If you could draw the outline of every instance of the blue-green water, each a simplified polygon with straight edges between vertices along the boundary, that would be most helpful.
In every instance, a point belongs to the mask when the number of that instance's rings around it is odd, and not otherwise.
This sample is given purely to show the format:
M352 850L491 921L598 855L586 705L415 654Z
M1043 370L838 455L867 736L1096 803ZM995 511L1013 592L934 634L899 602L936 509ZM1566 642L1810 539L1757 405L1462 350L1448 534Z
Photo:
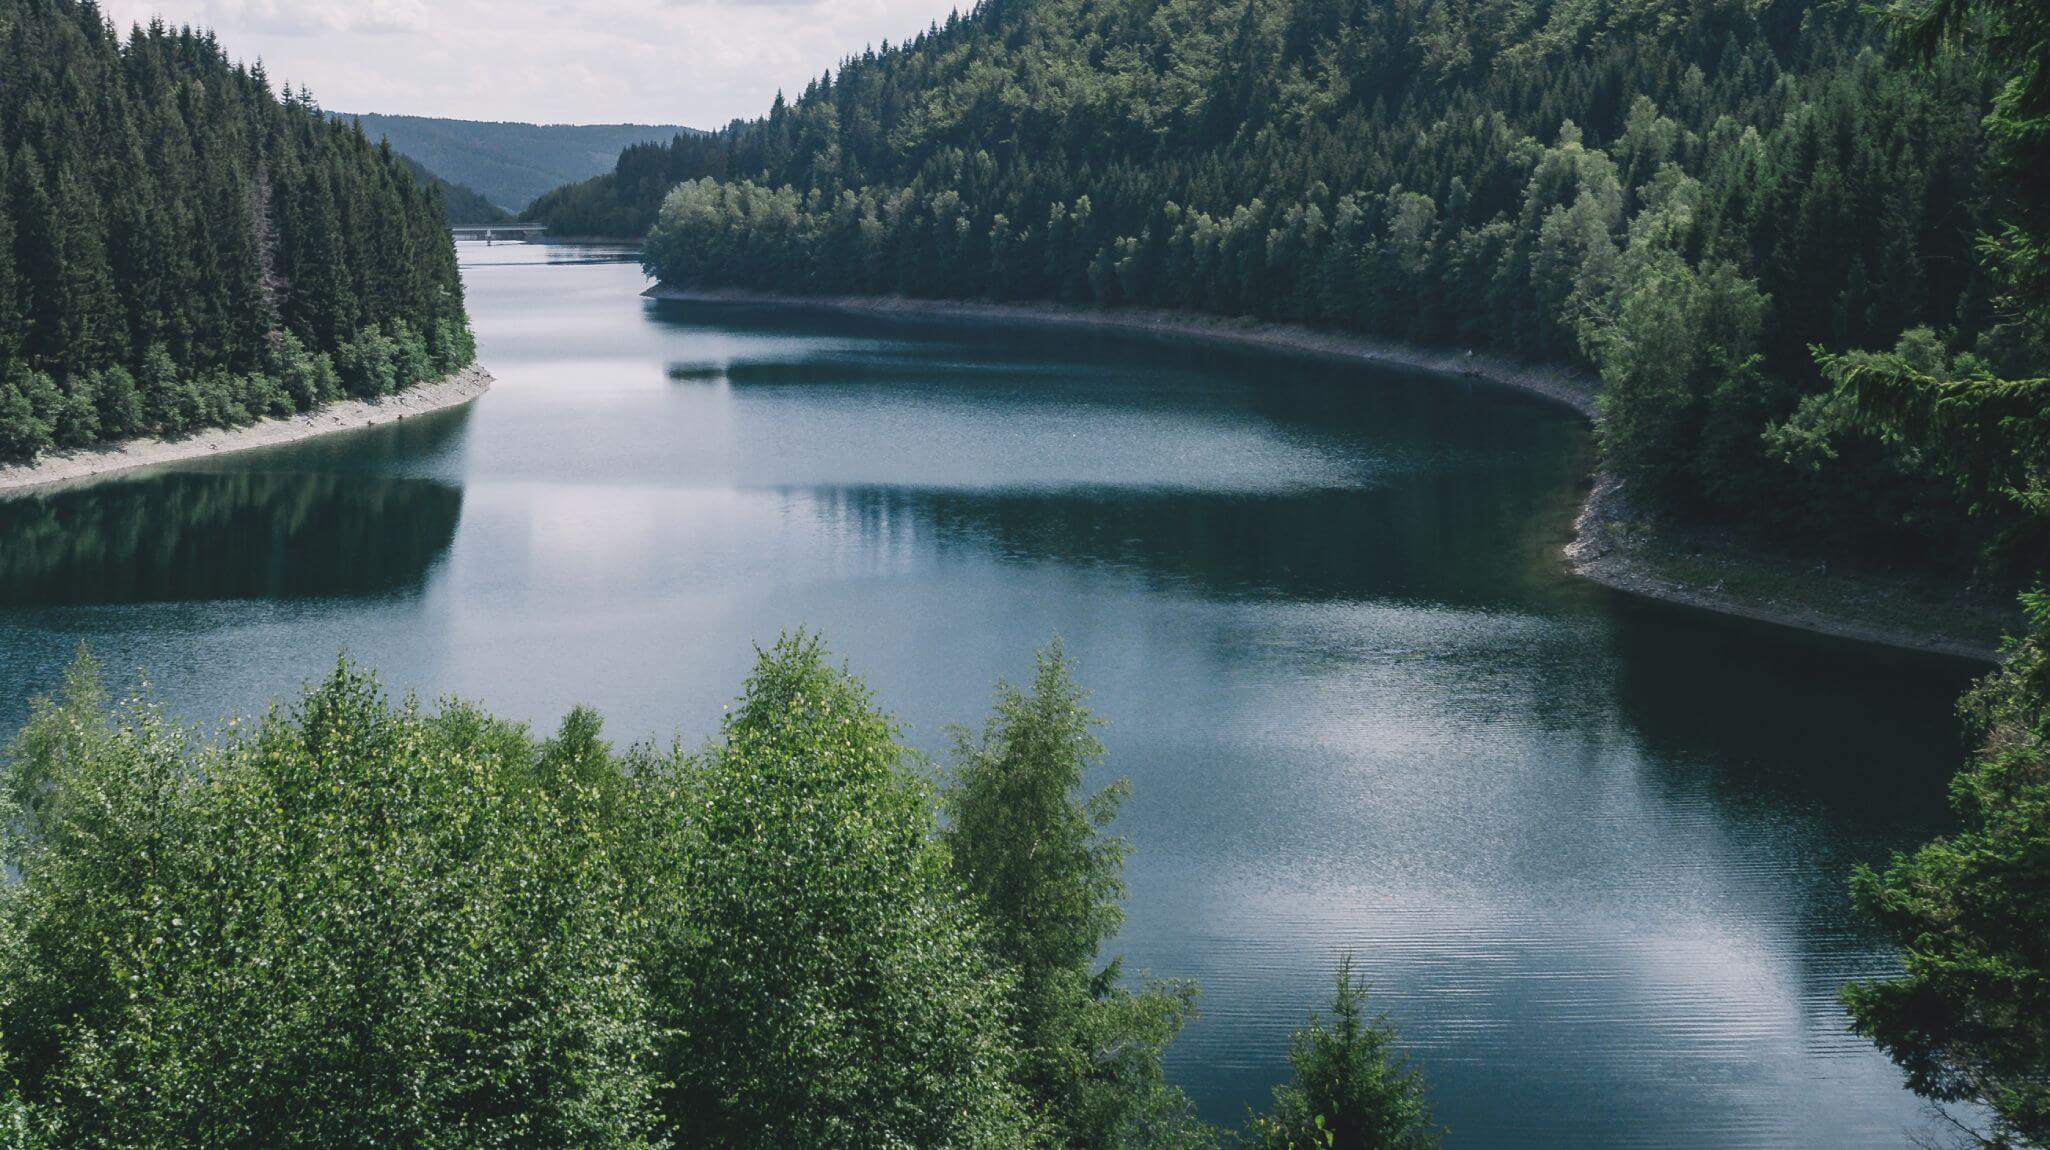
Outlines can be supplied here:
M1328 996L1330 970L1350 949L1426 1070L1453 1146L1857 1146L1900 1144L1926 1121L1888 1063L1845 1030L1836 988L1888 962L1841 895L1847 868L1942 829L1942 785L1958 759L1951 705L1968 669L1630 601L1568 578L1558 560L1591 447L1573 414L1472 383L1069 333L894 325L644 301L637 267L561 248L463 246L472 313L496 389L466 411L0 503L0 726L10 730L83 639L117 670L145 669L169 706L199 721L258 709L350 651L401 689L460 694L545 726L578 701L601 706L616 738L708 735L760 643L800 624L821 630L931 751L945 747L944 724L980 718L994 678L1025 674L1035 644L1063 635L1108 720L1109 773L1132 779L1128 967L1201 980L1205 1009L1170 1066L1212 1117L1235 1121L1282 1077L1287 1033Z

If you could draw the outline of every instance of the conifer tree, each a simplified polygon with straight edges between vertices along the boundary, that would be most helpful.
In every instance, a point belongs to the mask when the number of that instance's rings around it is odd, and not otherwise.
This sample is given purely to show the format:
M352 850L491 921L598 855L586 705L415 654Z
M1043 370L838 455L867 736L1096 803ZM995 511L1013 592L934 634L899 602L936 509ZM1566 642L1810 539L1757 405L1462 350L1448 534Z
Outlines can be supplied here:
M274 95L262 70L233 66L211 34L154 21L121 37L93 4L72 0L0 0L0 247L0 377L10 381L0 402L0 462L23 458L58 439L72 447L135 434L169 434L298 409L334 394L320 383L346 354L379 394L467 364L473 355L453 248L439 204L388 149L372 147L355 126L331 123L303 93ZM297 352L282 354L286 335L297 338Z

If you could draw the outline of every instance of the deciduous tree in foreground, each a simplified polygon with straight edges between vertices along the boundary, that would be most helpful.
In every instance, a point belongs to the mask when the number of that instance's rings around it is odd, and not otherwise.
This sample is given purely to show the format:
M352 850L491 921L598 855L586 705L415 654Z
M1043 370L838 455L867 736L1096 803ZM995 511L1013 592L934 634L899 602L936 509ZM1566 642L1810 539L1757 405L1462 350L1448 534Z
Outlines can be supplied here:
M346 661L291 705L208 738L173 724L144 699L111 705L95 664L82 657L55 698L39 701L0 770L0 847L14 876L0 880L0 1147L268 1148L405 1147L1186 1147L1219 1141L1161 1075L1161 1055L1189 1010L1182 986L1129 988L1097 953L1117 924L1124 845L1104 836L1119 790L1083 799L1083 773L1102 751L1059 648L1043 656L1030 692L1005 688L983 733L964 736L944 806L863 686L802 635L764 651L719 736L700 750L610 747L597 714L579 708L546 740L461 702L394 701ZM1410 1097L1306 1088L1339 1128L1379 1129L1391 1119L1363 1109Z

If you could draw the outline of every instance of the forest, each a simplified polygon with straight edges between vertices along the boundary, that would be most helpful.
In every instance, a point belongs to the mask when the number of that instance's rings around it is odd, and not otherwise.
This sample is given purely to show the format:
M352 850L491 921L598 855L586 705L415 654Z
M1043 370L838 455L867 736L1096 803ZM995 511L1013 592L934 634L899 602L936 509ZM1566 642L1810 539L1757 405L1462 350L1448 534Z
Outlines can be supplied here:
M1041 300L1244 315L1583 366L1606 383L1599 433L1607 465L1645 506L1690 522L1724 523L1875 566L1924 562L1957 577L2024 583L2050 553L2040 521L1943 459L1876 428L1834 387L1816 353L1895 352L1944 377L2041 374L2045 340L2003 306L1976 241L2024 192L1986 170L1982 121L1994 84L1965 51L1904 60L1881 19L1849 0L1527 3L1498 0L988 0L903 44L868 51L716 138L627 151L612 176L544 198L533 213L563 233L636 233L652 224L645 264L666 283L795 292Z
M687 133L681 125L606 124L542 124L451 119L424 116L330 111L330 116L345 124L360 123L371 140L388 139L395 150L416 160L438 176L472 189L503 210L516 211L554 188L588 179L610 169L623 148Z
M308 411L342 396L377 397L468 364L475 354L442 203L386 146L372 144L358 128L330 122L305 92L274 93L262 68L232 64L211 34L154 22L123 38L92 4L69 0L0 0L0 457L26 461L51 448L78 448L140 435L170 435Z
M615 177L557 194L558 209L630 231L653 217L643 264L667 285L1146 306L1295 322L1583 365L1603 382L1595 430L1605 469L1670 518L1732 523L1782 543L2028 588L2050 568L2050 7L2027 0L1520 3L1498 0L988 0L903 44L867 51L722 136L624 156ZM1924 1098L1971 1105L1958 1139L1994 1148L2050 1145L2050 604L2038 590L2023 595L2028 624L1962 710L1981 750L1952 783L1957 832L1854 876L1853 899L1900 949L1902 975L1845 989L1853 1026L1891 1055Z
M417 161L401 153L399 159L418 185L430 187L441 198L447 222L455 226L471 226L501 223L510 219L511 215L468 186L450 182L434 174Z
M614 744L589 708L545 736L460 700L396 699L346 657L288 704L202 732L140 688L119 700L87 653L0 755L0 1147L640 1147L1415 1148L1440 1142L1427 1082L1346 962L1290 1044L1290 1078L1234 1131L1200 1121L1164 1061L1201 1001L1193 984L1133 976L1115 956L1128 854L1095 714L1057 644L934 764L818 637L798 632L768 647L704 745ZM1664 512L1864 557L2040 588L2050 542L2050 11L2035 0L1907 0L1880 10L1827 0L987 0L904 44L867 51L751 122L627 149L614 172L543 197L533 213L561 233L648 232L645 266L668 284L1154 307L1300 323L1580 365L1604 381L1595 435L1607 470ZM228 58L209 34L152 24L123 41L90 2L0 0L0 458L307 410L341 395L379 396L474 357L443 201L394 151ZM1898 969L1847 986L1848 1020L1980 1146L2050 1146L2050 589L2022 593L2028 625L1961 707L1977 748L1951 786L1951 832L1849 876L1850 898L1899 955ZM19 538L51 563L0 563L0 587L108 563L189 565L118 497L100 509L114 545L37 512ZM347 475L331 491L295 483L302 506L329 506L340 569L390 531L378 491ZM196 519L233 525L265 507L257 482L209 476L176 487ZM443 492L414 539L384 539L416 568L446 549L462 507ZM352 588L345 574L274 569L264 577L319 593Z
M1118 930L1127 844L1109 833L1125 788L1086 789L1102 753L1085 697L1058 645L1042 652L1029 685L999 685L986 723L962 731L938 778L898 742L896 723L814 637L791 635L764 651L716 738L700 749L609 746L596 712L573 710L547 740L462 702L396 702L346 661L289 706L208 739L170 722L145 694L112 705L96 664L82 655L58 696L40 701L0 769L0 855L21 879L0 885L0 1147L361 1147L1197 1147L1424 1147L1436 1144L1420 1073L1402 1061L1348 966L1340 966L1335 999L1294 1038L1291 1081L1238 1133L1205 1126L1162 1073L1162 1054L1196 1006L1193 985L1128 979L1098 953Z

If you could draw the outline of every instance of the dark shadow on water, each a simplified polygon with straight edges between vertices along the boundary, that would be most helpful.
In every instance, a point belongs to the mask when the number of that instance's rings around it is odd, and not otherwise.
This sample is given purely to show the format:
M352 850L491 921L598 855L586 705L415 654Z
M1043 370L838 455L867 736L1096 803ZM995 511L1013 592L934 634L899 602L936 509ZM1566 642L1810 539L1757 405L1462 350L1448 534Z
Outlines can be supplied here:
M171 473L0 503L0 603L7 608L240 599L378 595L415 588L454 539L464 500L460 489L430 480L311 472L232 471Z
M1524 608L1546 598L1559 588L1531 559L1555 544L1560 528L1555 488L1535 483L1480 484L1469 474L1428 475L1388 487L1242 494L1179 490L1075 489L989 491L890 487L831 488L812 492L819 514L881 546L906 527L924 534L939 552L971 550L1015 563L1041 563L1126 573L1165 590L1219 599L1374 600L1489 608Z
M1082 368L1085 374L1116 378L1135 368L1148 374L1156 386L1164 368L1254 384L1368 384L1414 396L1441 412L1467 418L1531 420L1533 410L1550 420L1585 424L1583 418L1553 403L1493 382L1279 348L1238 346L1165 333L941 316L850 314L819 307L655 298L646 301L646 315L657 324L679 330L710 328L766 336L796 336L829 342L806 353L778 347L771 358L727 364L685 364L671 378L730 378L737 384L789 385L846 382L870 378L901 380L1043 373L1050 367ZM1282 407L1299 407L1304 401L1328 414L1353 406L1349 389L1287 389ZM1447 398L1485 397L1481 407L1447 405Z
M408 417L364 428L182 466L178 469L227 473L265 470L288 471L314 471L383 477L396 475L445 478L450 482L459 482L467 429L476 408L473 403Z
M1975 663L1877 646L1621 597L1613 606L1611 690L1656 763L1714 763L1724 786L1789 802L1826 807L1835 817L1862 824L1884 823L1919 837L1947 826L1944 785L1968 751L1954 701L1986 667ZM1902 764L1926 764L1904 775Z

